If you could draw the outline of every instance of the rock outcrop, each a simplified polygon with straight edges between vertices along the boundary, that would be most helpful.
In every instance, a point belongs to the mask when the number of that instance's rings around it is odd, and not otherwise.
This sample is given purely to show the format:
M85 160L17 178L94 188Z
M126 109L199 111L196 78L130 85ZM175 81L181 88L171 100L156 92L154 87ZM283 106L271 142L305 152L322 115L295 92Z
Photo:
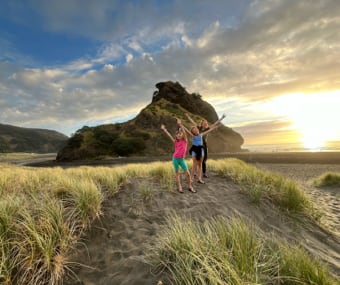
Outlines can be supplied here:
M71 160L95 158L102 156L151 156L170 155L173 151L173 145L169 139L160 129L160 124L165 124L170 132L174 133L176 129L176 118L181 118L184 124L189 127L192 125L187 119L185 115L186 111L198 123L202 117L207 119L209 123L215 122L218 118L217 113L211 105L202 99L201 95L196 93L190 94L177 82L161 82L156 84L157 91L155 91L152 98L152 102L148 105L133 119L124 123L103 125L94 127L84 127L76 132L69 140L67 145L57 154L57 160ZM241 151L241 147L244 141L240 134L225 126L221 125L218 129L209 134L208 144L210 153L232 152Z

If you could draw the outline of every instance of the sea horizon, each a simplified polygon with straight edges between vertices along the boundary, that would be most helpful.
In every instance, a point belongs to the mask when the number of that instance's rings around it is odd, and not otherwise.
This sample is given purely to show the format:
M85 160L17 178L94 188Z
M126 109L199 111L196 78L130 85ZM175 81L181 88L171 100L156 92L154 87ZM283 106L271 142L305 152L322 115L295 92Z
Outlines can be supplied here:
M340 141L333 141L329 142L326 142L328 143L324 146L319 147L315 148L309 148L305 147L302 143L288 143L266 144L244 144L242 147L243 150L247 150L251 152L340 152Z

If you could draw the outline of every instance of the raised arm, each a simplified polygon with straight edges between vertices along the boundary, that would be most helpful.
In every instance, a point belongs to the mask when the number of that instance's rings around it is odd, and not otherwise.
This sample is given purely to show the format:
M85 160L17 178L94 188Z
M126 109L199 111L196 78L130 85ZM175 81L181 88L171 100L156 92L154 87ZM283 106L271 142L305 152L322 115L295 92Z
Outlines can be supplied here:
M211 127L219 126L220 122L227 116L224 114L223 114L220 119L219 119L210 126Z
M172 136L168 131L165 126L165 124L164 126L162 123L161 128L165 133L172 141L173 142L175 142L175 140Z
M192 124L196 125L196 122L190 117L189 113L186 112L185 114L188 119Z
M219 127L221 122L226 116L227 115L223 114L220 119L219 119L214 123L211 125L209 129L201 133L202 136L205 135L214 130L218 127Z
M177 125L181 128L191 136L193 136L191 132L183 125L181 119L178 119L177 117Z

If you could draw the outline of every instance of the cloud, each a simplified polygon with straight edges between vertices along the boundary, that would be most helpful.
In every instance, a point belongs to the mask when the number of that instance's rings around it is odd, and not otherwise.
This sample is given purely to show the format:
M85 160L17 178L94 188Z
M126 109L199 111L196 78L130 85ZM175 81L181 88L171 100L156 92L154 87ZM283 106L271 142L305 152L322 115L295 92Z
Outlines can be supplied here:
M243 126L232 128L243 136L245 141L244 145L261 144L272 144L289 143L293 141L299 141L300 135L297 129L293 127L292 123L288 121L274 120L263 121L255 122Z
M157 82L168 80L179 81L190 92L198 92L221 113L227 111L232 125L237 126L253 120L267 120L266 123L248 125L240 129L253 137L256 133L246 131L259 126L267 131L271 125L276 134L279 119L256 110L257 105L273 97L296 92L314 93L340 89L340 66L338 56L340 41L338 30L340 15L337 1L278 1L274 0L256 1L214 1L214 5L205 1L71 1L32 1L5 5L10 12L5 16L28 26L32 13L40 18L35 22L42 22L45 29L51 33L63 33L85 37L96 43L94 55L82 55L70 61L51 66L19 66L15 59L15 49L6 44L10 60L2 60L0 67L0 99L2 104L0 120L20 125L33 126L49 125L58 130L70 134L83 124L115 121L122 117L131 118L150 102ZM24 10L33 12L24 14Z

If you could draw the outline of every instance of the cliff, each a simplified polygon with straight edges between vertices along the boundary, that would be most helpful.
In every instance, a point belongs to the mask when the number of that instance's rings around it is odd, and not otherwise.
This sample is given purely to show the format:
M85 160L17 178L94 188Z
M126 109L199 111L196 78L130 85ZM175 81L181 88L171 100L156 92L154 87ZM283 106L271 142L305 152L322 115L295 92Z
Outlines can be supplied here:
M184 114L187 112L198 123L202 117L207 119L209 123L215 122L218 118L217 113L211 105L202 99L201 95L195 93L190 94L177 82L168 81L155 84L157 89L153 94L151 103L141 110L139 114L133 119L123 123L103 125L94 127L84 127L76 132L74 136L70 138L66 146L57 154L57 160L62 161L95 158L102 156L143 156L148 155L155 156L171 154L173 150L173 146L170 140L160 129L160 124L165 124L170 132L174 133L176 129L176 118L181 118L184 124L188 127L192 125L187 119ZM210 153L231 152L240 151L244 140L240 134L225 126L221 125L218 129L209 134L208 143Z

